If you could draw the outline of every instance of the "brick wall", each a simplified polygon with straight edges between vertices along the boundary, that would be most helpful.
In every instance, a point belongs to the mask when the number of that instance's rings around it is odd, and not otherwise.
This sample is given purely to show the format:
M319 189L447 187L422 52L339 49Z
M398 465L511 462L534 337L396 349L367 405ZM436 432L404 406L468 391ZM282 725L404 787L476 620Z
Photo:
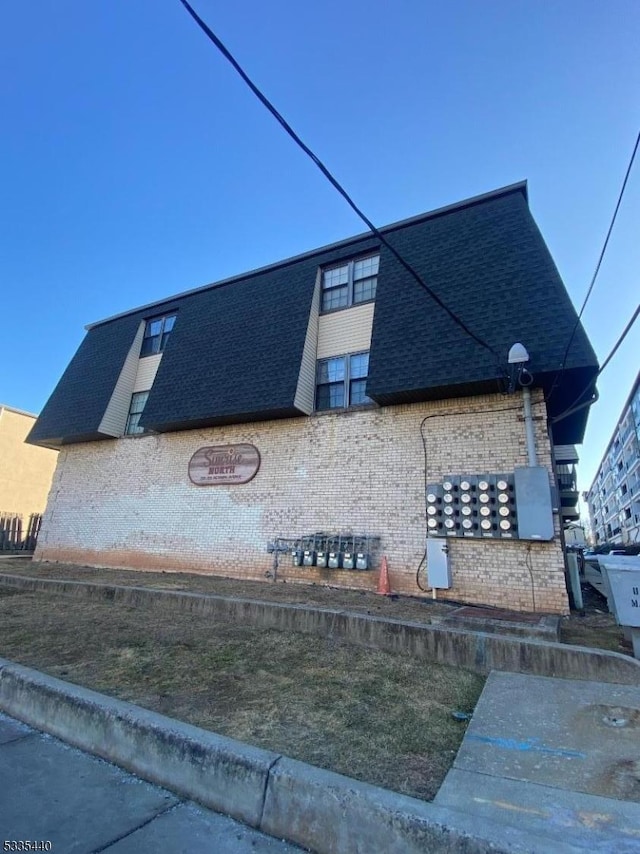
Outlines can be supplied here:
M296 537L316 531L367 533L380 536L389 564L393 591L423 596L414 581L425 543L424 455L419 426L426 415L447 414L425 421L428 480L439 480L443 475L509 471L527 462L521 396L490 396L317 415L310 417L66 446L61 454L36 553L37 558L106 566L192 571L263 580L274 559L266 553L267 541L277 537ZM450 542L453 589L437 593L440 597L525 610L538 610L565 614L568 609L560 543L456 540ZM191 455L203 445L249 442L259 448L262 460L258 476L243 486L199 487L190 483L186 470ZM278 579L376 589L377 572L355 572L292 567L290 556L282 556ZM544 403L534 393L535 430L540 463L551 469Z

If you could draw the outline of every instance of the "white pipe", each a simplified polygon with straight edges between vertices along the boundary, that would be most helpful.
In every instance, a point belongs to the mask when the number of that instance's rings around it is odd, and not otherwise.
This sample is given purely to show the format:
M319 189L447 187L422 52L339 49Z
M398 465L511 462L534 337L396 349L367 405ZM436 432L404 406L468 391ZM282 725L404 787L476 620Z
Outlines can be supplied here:
M529 387L523 387L524 416L528 461L528 466L533 467L537 466L537 459L534 432L531 402L531 393Z

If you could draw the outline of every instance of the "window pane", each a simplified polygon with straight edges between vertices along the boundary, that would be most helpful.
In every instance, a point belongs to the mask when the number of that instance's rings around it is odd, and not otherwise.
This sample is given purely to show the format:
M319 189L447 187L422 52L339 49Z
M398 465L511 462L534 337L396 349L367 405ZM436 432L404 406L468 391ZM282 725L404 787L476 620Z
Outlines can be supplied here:
M366 394L366 379L360 379L356 380L352 380L350 384L350 396L349 405L355 405L371 402L371 399Z
M378 273L379 263L379 256L376 256L359 260L354 263L354 280L374 276Z
M147 401L149 395L149 391L144 391L146 392L133 393L130 408L130 414L141 414Z
M176 315L168 315L170 316L155 318L147 321L140 355L141 357L160 353L164 348L169 334L173 328L176 320Z
M348 265L344 265L344 266L326 270L323 275L323 288L329 288L348 283Z
M125 434L129 435L143 433L143 428L139 426L140 414L132 414L128 417L127 424L125 431Z
M331 383L345 380L345 361L343 357L339 357L320 361L317 367L317 379L318 383Z
M372 277L354 282L354 294L353 298L355 303L361 302L374 299L375 297L377 281L377 277Z
M322 300L322 311L333 309L346 307L348 303L348 289L347 285L344 285L323 291Z
M160 336L158 335L156 336L143 338L143 340L140 355L142 357L151 355L157 353L158 351L160 340Z
M316 407L319 411L333 408L340 408L344 407L344 383L332 383L334 384L317 385Z
M352 379L366 378L368 374L369 353L363 353L361 354L357 354L350 357L350 375Z
M145 331L145 337L156 336L160 334L162 329L162 318L157 319L148 321Z

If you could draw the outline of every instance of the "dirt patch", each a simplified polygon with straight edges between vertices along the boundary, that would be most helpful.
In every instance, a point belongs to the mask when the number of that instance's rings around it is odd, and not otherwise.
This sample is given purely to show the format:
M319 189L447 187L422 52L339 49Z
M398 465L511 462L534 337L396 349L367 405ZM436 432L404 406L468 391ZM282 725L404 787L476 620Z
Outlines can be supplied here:
M609 613L606 597L601 594L591 585L587 583L581 584L584 608L582 612L573 611L570 616L560 621L560 640L564 643L599 648L617 652L633 656L632 644L630 640L625 639L623 628L618 626L613 615Z
M26 593L0 588L0 654L14 661L202 727L323 767L424 799L433 798L454 758L466 726L453 718L452 711L472 712L484 682L480 676L460 669L428 664L405 656L376 652L304 635L216 623L208 618L123 607L107 602L79 602L63 596L40 593Z

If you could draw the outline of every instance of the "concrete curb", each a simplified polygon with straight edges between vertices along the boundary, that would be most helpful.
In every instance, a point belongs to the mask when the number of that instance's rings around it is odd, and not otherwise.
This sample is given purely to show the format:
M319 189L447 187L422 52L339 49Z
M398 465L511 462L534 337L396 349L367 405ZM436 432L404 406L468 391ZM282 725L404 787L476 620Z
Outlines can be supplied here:
M465 668L485 675L494 670L545 676L636 685L640 685L640 661L616 652L559 643L456 629L439 624L431 625L387 619L354 612L185 592L161 591L148 588L105 585L87 582L55 580L0 574L0 585L33 592L51 592L80 598L113 601L124 605L168 608L173 611L213 617L220 621L302 633L344 640L362 647L409 655L430 661Z
M109 761L214 810L225 813L263 831L324 854L422 854L426 851L447 854L546 854L550 839L531 840L519 829L407 797L241 743L0 659L0 710L28 724ZM559 854L577 854L581 849L553 841L553 850Z
M231 815L254 827L260 824L266 786L270 768L279 759L279 754L258 749L89 690L0 659L0 709L26 723L138 774L149 781L185 794L206 806Z

